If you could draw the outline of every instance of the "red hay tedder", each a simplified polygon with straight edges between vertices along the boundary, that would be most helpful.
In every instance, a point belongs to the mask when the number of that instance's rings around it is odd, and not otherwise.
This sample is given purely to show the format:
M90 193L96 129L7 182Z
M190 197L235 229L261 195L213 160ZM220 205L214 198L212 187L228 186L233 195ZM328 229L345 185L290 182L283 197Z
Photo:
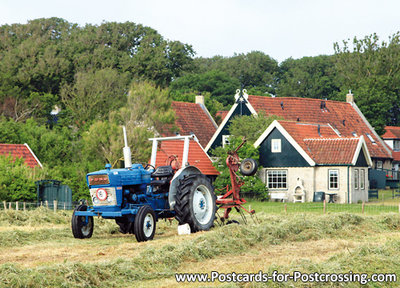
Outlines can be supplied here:
M243 210L250 214L254 220L253 215L255 215L255 211L250 209L250 211L242 206L246 203L245 199L240 197L241 188L244 184L244 181L235 173L240 169L241 174L245 176L250 176L254 175L257 171L257 164L255 160L250 158L246 158L241 163L237 151L243 146L246 141L247 140L243 139L242 143L234 150L228 152L228 156L226 159L226 163L229 169L231 184L226 186L226 192L223 196L218 196L216 202L218 209L224 209L224 216L219 218L223 222L229 218L229 214L234 207L241 216L244 222L247 223L246 219L242 210ZM227 224L234 223L238 222L234 220L231 220L226 222Z

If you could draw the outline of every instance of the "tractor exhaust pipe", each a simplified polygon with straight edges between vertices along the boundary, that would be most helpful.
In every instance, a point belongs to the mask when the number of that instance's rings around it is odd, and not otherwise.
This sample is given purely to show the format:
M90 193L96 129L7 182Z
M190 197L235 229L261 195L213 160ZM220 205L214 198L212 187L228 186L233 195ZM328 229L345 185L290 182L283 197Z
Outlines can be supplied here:
M124 158L125 168L130 168L132 167L131 156L131 151L129 147L128 148L128 144L126 130L125 126L123 126L123 131L125 147L123 148L123 152Z

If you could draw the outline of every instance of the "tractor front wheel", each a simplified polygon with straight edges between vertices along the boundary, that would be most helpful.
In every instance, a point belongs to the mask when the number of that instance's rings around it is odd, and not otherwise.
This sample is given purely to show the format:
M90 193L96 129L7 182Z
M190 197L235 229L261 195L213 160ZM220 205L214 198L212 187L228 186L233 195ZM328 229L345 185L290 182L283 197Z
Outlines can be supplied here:
M134 233L136 238L138 242L142 242L150 240L152 240L154 237L155 232L156 228L156 219L154 211L150 206L146 205L141 207L140 208L135 218L134 225Z
M92 216L77 216L75 215L75 211L87 211L87 206L85 205L79 205L77 208L76 207L72 216L71 223L73 235L76 238L83 239L92 237L94 227L93 218Z
M189 175L180 180L180 183L177 190L175 207L176 217L180 225L188 223L191 228L191 232L195 232L203 230L209 230L212 226L215 218L216 208L216 198L213 187L207 177L200 174Z

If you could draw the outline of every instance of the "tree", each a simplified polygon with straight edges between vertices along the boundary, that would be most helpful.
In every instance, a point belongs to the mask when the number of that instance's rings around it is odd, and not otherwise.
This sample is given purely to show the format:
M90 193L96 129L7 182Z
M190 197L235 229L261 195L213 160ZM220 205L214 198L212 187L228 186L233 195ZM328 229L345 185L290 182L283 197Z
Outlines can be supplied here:
M343 96L350 89L354 92L356 102L362 111L375 129L381 135L384 131L384 125L396 125L400 124L400 111L399 107L400 95L400 34L398 33L389 38L389 42L384 41L380 42L379 37L375 34L369 35L362 39L353 38L352 49L348 41L344 41L342 46L335 42L336 63L342 92Z
M42 106L31 105L31 95L34 93L54 95L55 102L59 103L62 97L65 104L73 112L73 116L85 117L84 112L78 116L77 106L92 113L89 103L93 103L103 96L96 90L97 86L103 90L102 83L117 85L114 90L118 93L120 82L129 81L133 78L153 81L159 85L166 88L172 79L179 77L183 72L191 70L194 52L191 46L177 41L167 41L152 28L129 22L122 23L106 22L99 25L86 25L82 27L59 18L31 20L26 24L4 25L0 27L0 114L21 121L31 117L36 117L35 111L41 111ZM113 92L105 91L115 99ZM129 82L125 82L124 90L128 87ZM83 101L82 97L87 98L88 102ZM76 119L81 122L88 119ZM93 82L97 81L97 85L93 86ZM109 102L105 101L108 107Z
M278 71L278 62L262 52L258 51L253 51L246 54L236 54L231 57L216 56L212 58L199 58L195 59L194 63L196 70L202 73L213 70L224 72L239 82L239 86L236 86L235 90L242 87L252 91L261 91L263 95L275 94L274 92L276 80L275 81L275 76Z
M253 144L262 134L271 123L275 120L282 119L274 115L270 116L266 116L266 114L262 111L256 116L251 115L246 117L246 115L234 117L231 122L229 129L230 134L239 138L245 137L248 143Z
M326 56L309 57L305 57L296 60L289 58L280 64L280 68L276 92L277 96L282 97L300 97L325 99L335 99L340 90L339 84L337 78L336 71L334 66L335 62L335 56Z
M128 139L131 149L134 162L148 162L151 152L151 144L148 138L153 137L169 130L175 131L174 122L175 124L175 114L171 106L171 101L168 96L168 90L159 88L149 82L138 82L134 81L131 86L127 98L126 105L117 112L111 114L110 120L120 125L125 125L127 129Z
M178 100L182 99L182 95L189 94L195 95L199 93L203 94L210 93L212 100L216 100L224 106L228 106L233 104L235 91L240 87L240 82L226 73L218 70L212 70L202 73L196 74L194 73L185 75L171 82L170 89L171 96L174 100Z
M66 85L62 88L61 93L63 103L71 112L73 120L80 126L85 123L95 120L107 119L110 112L120 108L126 100L127 88L127 79L126 75L121 75L115 69L107 68L102 70L86 72L78 72L74 84Z
M107 163L113 164L117 162L122 156L122 147L124 146L122 134L122 128L112 122L108 121L97 121L91 125L88 131L84 132L82 136L82 145L83 143L82 151L82 155L88 162L95 163L99 163L100 167L105 165Z

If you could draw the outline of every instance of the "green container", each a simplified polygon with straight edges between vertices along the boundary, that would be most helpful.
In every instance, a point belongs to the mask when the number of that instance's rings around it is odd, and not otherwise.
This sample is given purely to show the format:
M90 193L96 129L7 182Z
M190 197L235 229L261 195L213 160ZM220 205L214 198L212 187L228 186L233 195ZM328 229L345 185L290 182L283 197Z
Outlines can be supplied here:
M37 198L39 203L43 203L47 201L49 208L54 208L54 200L57 200L57 208L62 209L72 209L72 191L69 186L61 184L61 181L53 180L41 180L36 182L37 189Z

